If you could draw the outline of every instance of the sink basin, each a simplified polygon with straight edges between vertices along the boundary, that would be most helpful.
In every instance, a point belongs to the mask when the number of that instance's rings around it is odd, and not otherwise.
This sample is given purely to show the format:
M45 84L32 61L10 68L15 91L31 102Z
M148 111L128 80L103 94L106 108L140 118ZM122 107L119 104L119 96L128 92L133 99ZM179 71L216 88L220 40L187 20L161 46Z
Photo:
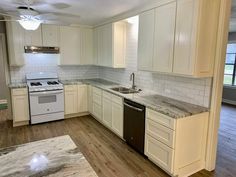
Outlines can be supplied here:
M140 91L129 88L123 87L113 87L115 88L111 88L111 90L119 92L123 94L140 93L138 92Z

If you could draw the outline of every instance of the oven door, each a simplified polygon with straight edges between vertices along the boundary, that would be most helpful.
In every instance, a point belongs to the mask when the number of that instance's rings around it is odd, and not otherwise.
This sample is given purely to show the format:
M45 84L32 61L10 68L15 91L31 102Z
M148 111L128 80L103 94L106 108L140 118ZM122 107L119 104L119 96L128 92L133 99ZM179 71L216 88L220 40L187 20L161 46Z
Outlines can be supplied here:
M30 93L30 106L31 116L46 114L60 112L64 112L64 95L63 90L56 90L58 91L54 91L36 92Z

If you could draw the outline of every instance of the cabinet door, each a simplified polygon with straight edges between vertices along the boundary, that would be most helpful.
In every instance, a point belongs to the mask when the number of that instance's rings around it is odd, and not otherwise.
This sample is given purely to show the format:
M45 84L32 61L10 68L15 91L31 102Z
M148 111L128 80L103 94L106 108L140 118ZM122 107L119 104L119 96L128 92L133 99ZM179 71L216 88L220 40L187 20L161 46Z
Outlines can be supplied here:
M154 51L153 58L153 70L155 71L164 72L168 72L168 73L172 72L173 58L174 54L173 51L174 47L175 27L176 6L176 2L174 2L169 4L161 6L155 9L155 29L154 40L154 44L153 53Z
M103 41L102 49L103 57L103 62L104 66L112 67L112 62L113 58L112 54L113 52L112 48L113 48L112 40L113 32L113 26L112 24L108 24L103 27L103 35L102 33Z
M98 121L102 122L102 106L98 104L95 102L93 102L93 114L97 120L100 120Z
M78 65L80 64L81 48L81 40L80 29L76 27L72 27L62 26L60 28L60 56L60 65Z
M104 62L103 59L104 61L103 57L104 59L103 48L104 48L103 45L104 45L103 42L103 27L98 27L97 30L97 62L98 66L104 66Z
M78 88L78 110L79 114L81 112L87 112L88 110L88 96L87 91L88 93L87 86L88 85L79 85Z
M121 137L123 137L123 106L119 104L113 102L112 105L112 130Z
M88 110L92 115L93 113L93 88L90 84L88 87Z
M13 94L12 98L12 102L13 116L13 121L15 122L28 121L29 119L29 111L28 96L26 95L20 95L14 96Z
M81 57L80 64L82 64L86 65L93 64L93 30L89 28L81 28Z
M77 86L69 85L71 86L65 86L65 115L72 114L78 113L77 112L78 105L77 92Z
M173 169L173 156L174 150L163 144L157 140L148 135L146 135L145 140L145 155L147 155L149 159L150 159L159 166L165 170L166 170L170 173L172 173Z
M103 97L103 123L107 126L111 128L112 126L112 100L107 98Z
M174 57L174 63L173 72L178 74L191 75L192 75L194 71L193 72L194 66L193 68L194 63L193 58L194 45L193 44L197 40L193 38L195 30L194 27L196 25L196 18L197 18L195 14L196 8L196 4L197 2L193 0L179 0L177 4L176 28L175 48Z
M18 22L6 22L7 34L8 52L9 58L9 62L10 66L20 66L24 65L25 62L24 57L24 30L20 25Z
M25 30L25 45L28 46L42 46L42 30L40 25L38 29L33 31L31 30Z
M98 65L98 28L95 28L93 31L93 63L94 65Z
M138 69L141 70L146 70L151 71L152 69L153 52L154 28L154 14L155 16L154 10L150 10L141 14L139 17L139 28L138 47Z
M58 47L59 45L59 27L55 25L51 25L43 24L42 27L42 34L43 42L43 46L52 47Z

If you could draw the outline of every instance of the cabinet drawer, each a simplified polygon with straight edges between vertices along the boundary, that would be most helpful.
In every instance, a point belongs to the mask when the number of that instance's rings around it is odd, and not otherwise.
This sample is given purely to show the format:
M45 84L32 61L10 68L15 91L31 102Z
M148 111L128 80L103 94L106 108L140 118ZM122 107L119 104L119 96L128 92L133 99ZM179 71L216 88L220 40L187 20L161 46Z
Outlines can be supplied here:
M174 131L160 124L155 122L155 121L148 119L146 119L146 133L156 139L160 141L168 146L172 148L174 148Z
M102 90L95 87L93 87L93 94L97 94L96 95L102 96Z
M101 106L102 104L102 100L101 96L94 94L93 95L93 102Z
M175 119L172 118L165 115L149 109L147 109L146 118L150 119L158 123L174 130L175 130Z
M27 88L21 88L17 89L12 89L12 94L13 96L17 96L20 95L18 96L23 95L27 95L27 92L28 94Z
M112 94L105 91L103 91L103 98L105 98L111 100L112 98Z
M77 89L77 85L65 85L64 87L65 91L76 91Z
M173 160L174 150L165 145L157 140L148 135L146 135L145 140L145 155L147 155L149 159L162 168L170 173L172 173L173 169Z
M121 97L114 95L112 95L112 102L116 103L120 105L123 105L123 99Z

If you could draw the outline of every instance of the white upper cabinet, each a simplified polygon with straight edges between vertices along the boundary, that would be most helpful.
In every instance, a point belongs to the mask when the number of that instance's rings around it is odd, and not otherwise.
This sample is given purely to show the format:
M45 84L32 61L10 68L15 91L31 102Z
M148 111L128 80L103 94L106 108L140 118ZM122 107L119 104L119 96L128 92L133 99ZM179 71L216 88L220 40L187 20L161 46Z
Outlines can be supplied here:
M112 23L101 26L94 29L94 55L96 59L97 57L97 65L102 66L116 68L124 68L125 66L125 62L126 42L126 22L115 22L117 23Z
M139 15L139 28L138 47L138 69L141 70L145 70L152 71L152 67L153 63L152 64L153 58L153 49L154 31L154 30L155 10L150 10Z
M24 30L20 25L18 22L10 21L8 22L6 22L7 34L8 53L9 57L9 62L10 66L20 66L24 65L25 61L24 60Z
M61 26L60 29L60 58L59 65L78 65L80 64L81 52L81 37L80 28L74 27L65 26Z
M59 47L59 27L55 25L51 25L43 24L42 27L42 36L43 46L52 47Z
M81 60L80 64L86 65L90 65L94 63L93 54L93 30L89 28L81 28Z
M160 6L144 13L140 15L139 20L138 60L139 70L145 70L155 72L171 73L175 75L180 75L192 77L211 77L213 73L214 58L217 27L217 18L219 11L219 1L209 0L210 1L200 0L178 0Z
M164 72L168 72L168 73L172 72L173 56L174 45L175 31L175 26L176 6L176 2L175 2L168 4L155 9L155 30L154 35L153 66L153 70L155 71Z
M175 44L174 63L173 72L177 74L186 75L197 77L208 77L213 75L214 58L217 28L217 19L219 11L219 1L209 0L177 0L177 9L176 32Z
M171 2L173 3L166 4L151 10L145 12L139 16L139 28L138 51L138 66L139 70L155 71L162 72L172 72L173 56L175 29L176 4L177 2Z
M25 30L25 45L28 46L42 46L42 31L41 24L38 29L33 31L31 30Z
M90 65L94 63L93 54L93 31L91 28L73 27L65 26L61 26L60 29L60 54L61 54L60 58L59 65Z

